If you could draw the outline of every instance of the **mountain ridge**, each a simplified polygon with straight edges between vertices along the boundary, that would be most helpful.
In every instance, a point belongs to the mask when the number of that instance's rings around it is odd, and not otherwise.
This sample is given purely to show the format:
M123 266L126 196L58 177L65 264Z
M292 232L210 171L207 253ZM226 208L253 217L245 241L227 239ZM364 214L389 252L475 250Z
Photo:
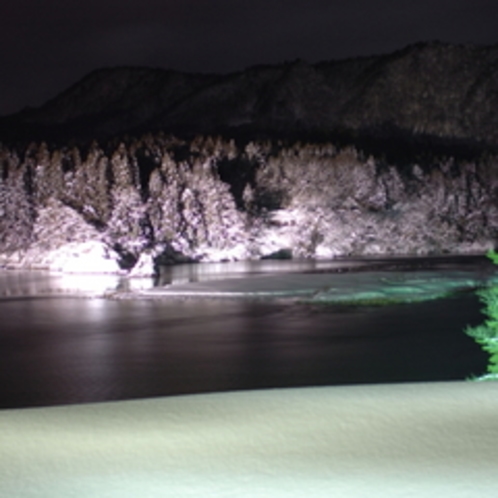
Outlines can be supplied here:
M0 119L0 137L12 138L59 139L102 139L124 134L163 131L172 133L211 134L215 133L280 136L328 136L343 132L352 137L365 136L381 139L399 135L471 142L487 147L498 147L498 116L493 112L498 104L498 46L455 45L432 42L412 45L392 53L309 64L299 59L277 65L259 65L227 74L187 73L167 69L135 67L100 68L92 72L40 107L28 109Z

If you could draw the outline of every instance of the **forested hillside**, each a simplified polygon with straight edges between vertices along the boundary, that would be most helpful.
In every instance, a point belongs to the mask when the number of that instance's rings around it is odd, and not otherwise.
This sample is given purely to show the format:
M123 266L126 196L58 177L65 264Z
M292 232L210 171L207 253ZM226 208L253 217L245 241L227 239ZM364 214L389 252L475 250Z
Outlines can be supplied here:
M498 158L486 153L473 160L440 156L429 160L393 163L384 157L377 157L351 147L340 148L330 143L285 142L276 140L239 142L219 137L200 136L187 140L164 134L146 134L139 138L80 146L51 147L44 143L32 143L23 150L3 146L0 152L0 250L4 266L76 268L92 271L94 264L108 271L131 268L141 259L136 271L150 271L151 264L190 260L212 261L270 257L310 257L327 258L342 255L393 254L433 254L479 252L494 246L498 233Z

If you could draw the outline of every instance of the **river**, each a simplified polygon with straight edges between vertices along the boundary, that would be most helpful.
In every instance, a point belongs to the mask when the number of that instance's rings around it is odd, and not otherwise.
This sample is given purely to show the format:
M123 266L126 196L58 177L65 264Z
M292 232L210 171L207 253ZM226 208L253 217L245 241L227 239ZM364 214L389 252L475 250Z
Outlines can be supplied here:
M109 299L98 297L82 297L73 291L61 292L61 277L41 272L1 271L0 276L0 408L44 406L248 389L346 384L454 380L481 374L486 368L487 356L463 330L482 321L481 303L471 290L459 292L449 297L405 304L390 304L382 306L306 302L294 299L205 299L201 298ZM319 263L274 261L248 265L189 265L164 269L160 280L152 284L156 289L176 283L250 278L257 275L293 274L353 271L351 275L372 275L372 261ZM404 260L405 269L423 266L427 271L440 274L457 269L481 279L484 264L482 260L440 260L433 264L418 260ZM382 267L396 277L400 263L373 261L375 268Z

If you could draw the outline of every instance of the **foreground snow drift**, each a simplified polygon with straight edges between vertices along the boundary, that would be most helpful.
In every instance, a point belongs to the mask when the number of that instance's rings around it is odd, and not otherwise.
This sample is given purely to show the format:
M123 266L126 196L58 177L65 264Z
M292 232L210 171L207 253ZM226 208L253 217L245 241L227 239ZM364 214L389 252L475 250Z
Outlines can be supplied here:
M495 463L498 457L498 383L440 383L296 389L192 396L39 409L7 410L0 413L0 495L19 498L83 496L128 497L248 497L261 496L284 497L398 497L402 496L467 498L494 496L498 483Z

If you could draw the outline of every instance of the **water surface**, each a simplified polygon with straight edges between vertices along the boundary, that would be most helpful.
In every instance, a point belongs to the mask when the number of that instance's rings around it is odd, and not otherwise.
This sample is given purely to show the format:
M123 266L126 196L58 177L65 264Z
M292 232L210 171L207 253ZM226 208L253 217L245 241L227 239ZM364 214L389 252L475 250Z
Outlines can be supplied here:
M197 299L133 300L85 299L52 294L57 277L41 273L3 272L0 277L4 298L0 300L0 408L51 405L246 389L363 383L452 380L480 374L486 367L486 356L469 336L463 333L464 327L482 322L480 302L473 292L462 292L450 298L417 303L382 306L341 306L257 299ZM200 265L182 268L184 279L209 278ZM286 262L280 268L266 271L304 271ZM240 277L232 268L227 274Z

